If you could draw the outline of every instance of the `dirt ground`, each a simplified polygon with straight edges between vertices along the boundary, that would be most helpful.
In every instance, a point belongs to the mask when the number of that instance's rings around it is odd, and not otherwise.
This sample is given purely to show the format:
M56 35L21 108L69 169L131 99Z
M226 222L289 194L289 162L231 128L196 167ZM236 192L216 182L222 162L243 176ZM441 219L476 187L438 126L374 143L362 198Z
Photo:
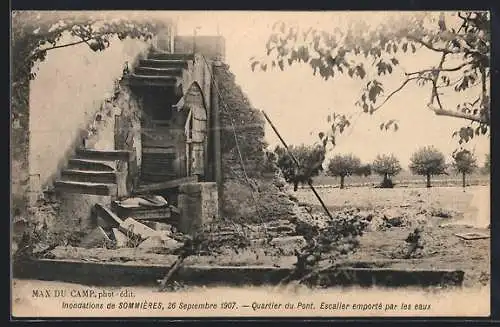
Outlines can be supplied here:
M337 188L325 189L317 189L333 216L346 209L355 208L365 215L370 214L373 218L365 233L360 239L360 247L354 252L336 260L341 265L364 267L389 267L407 269L459 269L465 272L464 287L477 287L490 284L490 239L464 240L454 234L475 232L489 235L489 228L477 227L470 214L474 191L477 195L477 187L471 187L464 191L461 187L411 188L377 189L357 187L341 190ZM192 256L186 259L185 264L244 266L249 265L291 267L296 261L296 257L279 251L276 247L269 246L269 242L255 242L250 248L237 250L229 248L216 255L204 256ZM151 249L125 248L111 250L100 248L87 249L71 247L59 247L52 251L56 258L100 262L118 262L124 264L172 264L177 256ZM405 239L418 226L422 231L423 248L417 256L407 260L402 253L406 246ZM326 216L311 190L303 189L293 193L301 206L308 205L312 210L313 216ZM399 222L395 226L386 222L395 219Z
M476 232L490 234L489 229L474 226L474 220L466 220L473 196L477 189L473 187L464 190L458 187L427 188L405 188L383 189L368 188L334 189L322 189L317 191L332 212L348 207L361 208L375 215L369 230L360 239L360 246L356 252L348 257L348 262L363 262L401 268L419 268L462 269L465 273L464 286L474 287L488 284L490 279L490 239L466 240L459 238L454 234ZM422 256L416 259L402 259L398 253L409 233L417 226L422 228L423 245ZM303 189L296 194L300 201L313 204L315 212L322 210L318 201L310 190ZM389 217L402 216L403 226L386 228L383 224L383 215ZM433 215L444 216L448 217L438 217Z

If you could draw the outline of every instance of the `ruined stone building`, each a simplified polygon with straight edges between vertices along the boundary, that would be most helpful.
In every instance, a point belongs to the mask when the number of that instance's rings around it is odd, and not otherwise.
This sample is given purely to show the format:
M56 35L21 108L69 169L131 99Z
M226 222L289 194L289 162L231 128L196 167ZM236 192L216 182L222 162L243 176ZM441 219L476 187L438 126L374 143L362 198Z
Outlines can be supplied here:
M239 86L225 61L225 39L220 36L179 36L173 24L149 43L128 39L114 43L103 52L96 53L83 46L57 49L40 65L36 79L29 84L29 113L13 112L11 146L14 150L11 161L12 216L29 216L29 209L48 199L58 203L57 220L47 223L55 229L89 230L95 227L100 215L112 211L124 218L131 213L112 206L119 200L146 195L160 195L169 201L168 212L150 212L149 217L156 214L175 218L180 232L189 233L199 224L221 216L248 221L261 219L262 215L278 218L290 214L289 201L268 183L269 172L265 172L264 120L259 110L255 109Z
M186 211L181 217L212 219L218 215L218 186L222 180L218 107L215 97L213 67L222 65L225 49L224 39L219 36L176 37L173 27L157 37L151 45L136 41L109 48L100 57L81 49L72 49L54 54L60 61L47 60L38 77L30 86L29 128L21 130L19 122L13 122L12 147L24 148L26 153L12 159L12 191L14 215L22 213L49 192L61 203L60 214L64 219L57 223L73 228L87 229L94 225L93 208L97 203L109 207L112 201L136 194L159 193L175 200L175 208ZM173 187L176 191L173 196L169 192ZM180 227L187 231L188 225ZM54 78L52 87L48 83Z

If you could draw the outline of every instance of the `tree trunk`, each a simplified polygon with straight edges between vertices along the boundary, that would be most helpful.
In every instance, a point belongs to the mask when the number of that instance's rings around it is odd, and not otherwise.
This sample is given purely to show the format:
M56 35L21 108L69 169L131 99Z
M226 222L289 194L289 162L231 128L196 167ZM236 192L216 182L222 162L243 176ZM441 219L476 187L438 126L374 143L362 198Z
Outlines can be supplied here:
M427 177L427 182L426 187L429 188L431 187L431 176L428 172Z
M29 81L28 77L13 76L13 81L18 82L12 93L11 116L11 141L12 179L11 183L12 187L12 200L13 198L12 211L15 216L22 216L27 209L28 203L29 175L29 94Z
M464 171L462 174L462 183L464 189L466 186L466 174Z
M340 176L340 189L344 189L344 182L345 176L341 175L343 176Z

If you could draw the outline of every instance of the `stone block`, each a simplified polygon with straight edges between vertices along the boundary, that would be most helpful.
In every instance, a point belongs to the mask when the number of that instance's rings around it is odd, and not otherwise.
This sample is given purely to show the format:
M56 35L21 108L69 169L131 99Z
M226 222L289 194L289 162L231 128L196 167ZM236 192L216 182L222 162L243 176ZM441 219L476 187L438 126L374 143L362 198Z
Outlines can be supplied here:
M216 218L218 214L218 195L216 182L204 182L202 183L191 183L181 185L179 189L178 203L180 211L180 220L178 226L180 231L186 234L192 234L204 225Z
M73 230L90 231L97 226L97 221L94 208L96 204L100 204L104 206L109 206L112 200L111 196L92 195L88 194L66 193L60 193L57 195L57 199L61 204L59 210L59 218L54 226L49 226L56 231L69 230Z
M83 238L80 244L80 247L87 248L102 247L108 244L110 244L111 240L106 233L102 228L103 227L97 227Z
M280 237L274 238L270 241L270 245L283 251L283 255L294 255L295 250L299 250L303 248L307 243L303 236L288 236L286 237Z
M173 251L178 249L184 245L170 237L165 233L160 233L150 237L145 240L139 244L138 248L145 249L167 249Z
M128 237L117 228L112 228L112 231L116 245L117 248L124 247L126 247L128 242Z
M142 223L156 231L160 231L165 232L170 235L172 232L173 227L169 224L155 221L145 221Z
M136 236L141 238L143 240L153 236L158 235L158 232L147 226L143 224L138 222L132 218L127 218L120 224L119 229L122 232L126 234L130 233Z

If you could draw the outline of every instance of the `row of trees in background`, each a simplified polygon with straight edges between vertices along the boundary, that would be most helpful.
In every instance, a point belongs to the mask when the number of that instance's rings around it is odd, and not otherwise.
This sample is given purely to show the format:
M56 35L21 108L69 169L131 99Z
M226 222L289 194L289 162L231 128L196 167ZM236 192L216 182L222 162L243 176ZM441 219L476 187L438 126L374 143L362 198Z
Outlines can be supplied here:
M274 151L269 153L269 157L279 168L287 182L294 185L294 190L298 190L298 185L311 183L313 177L317 176L324 170L325 154L324 150L320 145L314 146L289 146L289 151L278 145ZM449 166L446 162L445 155L433 146L427 146L417 149L410 159L409 169L414 175L426 176L426 186L431 188L431 177L438 175L448 175L448 167L452 168L454 172L461 174L463 187L467 186L465 177L478 169L477 160L473 153L465 149L455 151L452 155L453 161ZM379 187L386 188L394 187L393 178L403 170L399 160L392 154L379 154L371 164L363 164L359 158L352 154L338 155L330 158L326 165L326 175L340 177L340 189L345 188L345 178L354 175L366 177L374 173L383 177ZM488 154L484 166L479 170L485 174L490 172L490 158ZM290 154L294 155L300 166L296 165Z

